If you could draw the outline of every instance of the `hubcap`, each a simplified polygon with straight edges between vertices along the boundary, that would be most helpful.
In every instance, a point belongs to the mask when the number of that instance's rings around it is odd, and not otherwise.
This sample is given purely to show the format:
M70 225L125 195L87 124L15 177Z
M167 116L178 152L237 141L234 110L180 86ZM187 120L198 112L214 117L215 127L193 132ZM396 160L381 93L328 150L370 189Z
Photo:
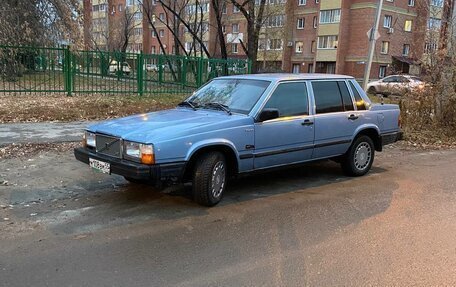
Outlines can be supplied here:
M212 171L212 178L211 191L214 198L219 198L224 188L225 182L226 173L225 171L225 167L224 162L220 161L215 164L215 165Z
M372 154L371 148L369 144L365 142L361 142L357 147L355 151L354 159L354 163L355 167L359 170L363 170L367 168L371 160Z

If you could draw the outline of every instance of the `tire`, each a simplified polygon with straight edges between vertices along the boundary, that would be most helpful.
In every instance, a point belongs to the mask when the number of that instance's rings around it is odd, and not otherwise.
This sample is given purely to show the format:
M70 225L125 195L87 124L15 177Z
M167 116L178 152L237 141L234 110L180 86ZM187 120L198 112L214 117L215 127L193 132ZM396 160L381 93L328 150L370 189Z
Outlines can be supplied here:
M201 156L197 162L194 170L192 192L194 201L201 205L210 207L215 205L221 201L225 188L226 190L227 176L227 167L225 158L223 154L219 152L211 152Z
M376 89L374 87L370 87L367 92L369 94L376 95L377 93Z
M345 174L349 176L361 176L366 174L370 169L373 163L375 155L375 149L374 144L371 138L365 135L361 135L355 139L346 154L345 154L341 163L341 166Z

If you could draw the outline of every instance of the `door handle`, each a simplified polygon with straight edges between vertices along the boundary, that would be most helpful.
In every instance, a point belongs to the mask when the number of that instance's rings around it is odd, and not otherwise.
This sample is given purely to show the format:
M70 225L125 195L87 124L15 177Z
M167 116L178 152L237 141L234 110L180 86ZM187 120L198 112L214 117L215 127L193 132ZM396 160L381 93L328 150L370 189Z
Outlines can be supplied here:
M314 124L314 122L308 119L306 119L300 124L304 126L309 126Z
M347 118L350 120L355 120L359 118L360 117L354 114L352 114Z

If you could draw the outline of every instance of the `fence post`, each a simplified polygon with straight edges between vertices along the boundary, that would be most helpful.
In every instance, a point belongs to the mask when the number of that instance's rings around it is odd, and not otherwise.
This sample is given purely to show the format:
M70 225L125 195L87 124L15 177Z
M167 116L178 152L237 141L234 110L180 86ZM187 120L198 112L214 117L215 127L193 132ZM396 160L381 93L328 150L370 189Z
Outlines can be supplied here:
M252 72L252 61L249 59L247 59L247 74L251 74Z
M70 46L65 46L64 51L64 59L63 63L64 63L63 67L64 79L64 88L68 96L72 96L72 68L71 53L69 47Z
M197 61L197 86L198 88L202 86L202 78L203 62L203 58L201 57L199 57Z
M145 67L144 62L144 57L141 50L141 52L138 54L137 55L137 86L138 90L137 91L140 97L141 96L142 96L144 92L144 85L143 87L144 82L143 75Z
M158 75L159 73L158 78L159 84L161 85L163 81L163 74L164 70L163 63L163 55L158 55Z

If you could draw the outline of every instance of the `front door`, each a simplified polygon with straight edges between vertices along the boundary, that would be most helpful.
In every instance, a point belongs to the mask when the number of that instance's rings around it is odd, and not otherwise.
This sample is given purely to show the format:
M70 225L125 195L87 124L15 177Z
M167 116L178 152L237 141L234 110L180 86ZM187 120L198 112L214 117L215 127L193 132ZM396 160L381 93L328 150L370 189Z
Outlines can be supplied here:
M314 135L313 116L309 116L309 105L306 82L286 82L278 85L264 107L278 109L279 113L279 118L262 122L255 123L255 141L254 168L258 169L300 162L312 159Z

